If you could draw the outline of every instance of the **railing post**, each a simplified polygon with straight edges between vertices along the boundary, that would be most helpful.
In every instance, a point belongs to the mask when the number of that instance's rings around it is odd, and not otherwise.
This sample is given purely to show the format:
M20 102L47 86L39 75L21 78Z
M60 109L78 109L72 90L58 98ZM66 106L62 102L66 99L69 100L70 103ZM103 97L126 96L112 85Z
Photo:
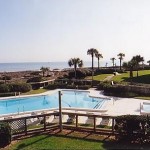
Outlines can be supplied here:
M27 135L27 119L25 117L25 135Z
M46 116L44 114L44 131L46 131Z
M114 125L115 121L114 123L114 118L112 118L112 132L114 135Z
M59 120L60 132L62 131L62 113L61 100L61 91L59 91Z
M76 128L78 128L78 114L76 114Z
M96 117L94 115L94 132L96 132Z

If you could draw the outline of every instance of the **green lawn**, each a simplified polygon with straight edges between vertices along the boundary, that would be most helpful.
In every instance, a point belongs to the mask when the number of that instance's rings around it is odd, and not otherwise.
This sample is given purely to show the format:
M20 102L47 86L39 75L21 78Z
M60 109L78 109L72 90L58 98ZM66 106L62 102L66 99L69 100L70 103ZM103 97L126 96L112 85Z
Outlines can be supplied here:
M94 134L85 133L87 134L81 133L82 134L78 133L76 135L73 131L73 133L65 135L61 135L57 133L54 135L43 135L35 136L30 138L26 138L14 144L13 144L8 148L6 149L17 150L31 150L52 149L71 149L75 150L84 149L90 149L88 150L95 149L99 150L112 149L148 149L149 147L149 145L145 144L131 144L123 142L119 142L112 140L109 139L108 136L92 135Z
M94 80L102 81L108 76L113 75L111 74L102 74L94 76L93 77ZM87 79L92 79L92 77L87 77Z
M22 95L26 95L39 94L47 91L49 90L45 89L41 88L43 89L32 90L28 92L20 94Z
M138 72L134 71L133 74L133 82L142 83L146 84L150 84L150 70L140 70L139 72L139 76L137 79L136 73ZM129 76L129 72L125 73L121 73L123 74L115 76L111 79L114 81L121 82L127 82L130 80Z
M91 141L75 138L69 138L61 136L57 137L59 136L42 135L38 136L36 136L31 138L25 139L21 141L14 145L15 146L10 147L11 150L15 149L28 150L32 150L49 149L82 149L99 149L103 150L103 143L96 141Z
M139 76L137 79L137 72L135 71L133 71L133 82L148 84L150 84L150 70L140 70L139 72ZM125 73L122 73L119 75L114 76L111 80L119 82L129 82L130 80L129 75L129 71ZM94 76L93 79L95 80L102 81L107 77L113 74L99 74L101 75ZM91 79L91 77L88 77L88 79Z

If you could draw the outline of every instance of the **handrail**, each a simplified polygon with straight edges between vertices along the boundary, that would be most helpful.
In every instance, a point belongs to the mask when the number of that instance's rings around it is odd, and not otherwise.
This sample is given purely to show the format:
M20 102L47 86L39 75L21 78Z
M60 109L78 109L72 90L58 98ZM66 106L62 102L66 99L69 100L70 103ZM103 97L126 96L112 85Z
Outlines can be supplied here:
M7 118L3 120L0 120L0 122L7 122L14 125L13 126L12 128L14 131L13 127L14 127L16 123L16 126L18 129L18 131L13 133L13 135L17 135L22 134L24 133L26 136L28 132L32 131L32 133L36 132L40 130L40 132L45 131L46 131L46 129L54 128L55 127L59 128L60 126L59 122L58 122L54 125L47 125L46 121L46 117L54 115L55 116L60 116L59 111L58 109L47 113L46 112L43 114L37 114L29 116L25 116L14 118ZM106 114L99 114L92 112L88 112L90 111L85 112L79 111L81 112L75 111L70 111L63 109L62 111L62 115L66 115L70 116L71 115L75 116L75 124L72 126L67 126L66 124L62 124L62 127L66 127L70 129L72 129L72 127L77 130L82 128L81 126L78 126L78 118L79 116L92 117L93 119L93 127L90 129L94 131L94 132L98 131L99 132L100 130L104 132L102 133L105 133L104 129L102 129L98 127L96 127L96 118L107 118L112 119L112 127L113 128L109 129L109 132L114 133L114 130L115 116L111 116ZM27 120L33 118L43 118L43 127L41 128L36 128L33 130L28 129L28 127ZM18 128L18 125L22 122L26 123L22 125L22 123L21 130L22 128L24 129L20 131L20 128ZM90 130L89 129L89 127L84 127L84 129ZM108 133L108 129L106 132L106 134Z

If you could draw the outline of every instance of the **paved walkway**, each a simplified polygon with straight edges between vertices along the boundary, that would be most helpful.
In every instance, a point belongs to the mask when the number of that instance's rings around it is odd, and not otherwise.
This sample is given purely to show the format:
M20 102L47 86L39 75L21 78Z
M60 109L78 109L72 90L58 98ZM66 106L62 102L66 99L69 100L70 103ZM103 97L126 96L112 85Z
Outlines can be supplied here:
M109 81L115 76L113 75L109 75L111 76L107 76L103 81Z

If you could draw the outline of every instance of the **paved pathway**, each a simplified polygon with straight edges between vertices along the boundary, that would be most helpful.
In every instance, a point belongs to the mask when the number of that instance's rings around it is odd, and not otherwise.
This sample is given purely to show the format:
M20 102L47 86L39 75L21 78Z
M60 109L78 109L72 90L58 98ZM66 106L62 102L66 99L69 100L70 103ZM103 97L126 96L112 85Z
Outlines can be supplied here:
M113 75L109 75L111 76L107 76L103 81L109 81L115 76Z

